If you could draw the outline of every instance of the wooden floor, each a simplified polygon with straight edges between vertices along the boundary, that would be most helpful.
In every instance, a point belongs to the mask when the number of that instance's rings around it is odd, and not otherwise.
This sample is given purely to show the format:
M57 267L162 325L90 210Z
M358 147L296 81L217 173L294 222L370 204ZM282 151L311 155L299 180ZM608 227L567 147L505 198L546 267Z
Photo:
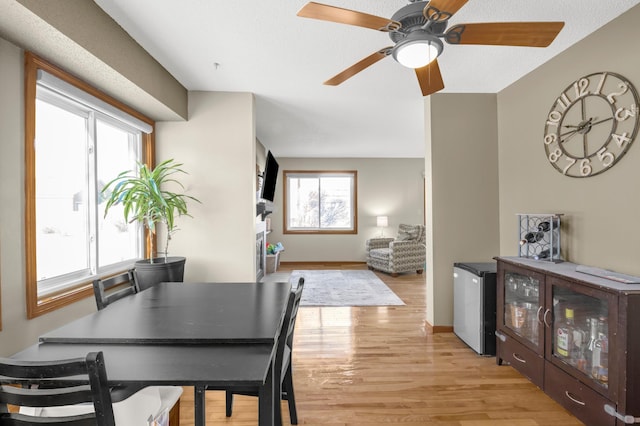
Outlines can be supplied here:
M424 275L408 274L393 278L386 274L375 273L405 302L407 306L373 307L301 307L297 321L293 356L294 362L294 376L299 422L303 425L361 426L373 425L522 426L546 425L553 426L583 425L535 386L509 366L496 366L494 357L480 357L452 333L430 334L425 328L426 311ZM209 391L207 395L207 425L224 425L240 426L257 424L257 398L236 396L233 417L226 418L224 412L224 392ZM193 389L186 387L181 402L181 425L193 425ZM366 269L365 265L282 264L278 272L294 269ZM284 426L289 424L288 409L283 402Z

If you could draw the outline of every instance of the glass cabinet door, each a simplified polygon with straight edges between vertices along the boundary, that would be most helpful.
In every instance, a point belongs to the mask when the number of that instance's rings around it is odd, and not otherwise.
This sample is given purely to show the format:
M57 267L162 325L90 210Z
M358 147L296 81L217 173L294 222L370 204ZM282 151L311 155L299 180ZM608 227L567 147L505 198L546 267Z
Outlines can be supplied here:
M543 340L541 337L543 332L542 311L541 295L543 291L541 279L534 275L522 274L514 271L506 270L504 274L504 310L503 314L504 322L503 326L507 328L521 337L535 347L541 347Z
M560 281L551 280L551 298L553 317L551 344L551 355L554 362L565 368L575 369L585 375L599 386L606 390L609 385L609 353L612 345L611 337L615 335L615 322L610 323L612 304L607 293L600 294L564 285Z

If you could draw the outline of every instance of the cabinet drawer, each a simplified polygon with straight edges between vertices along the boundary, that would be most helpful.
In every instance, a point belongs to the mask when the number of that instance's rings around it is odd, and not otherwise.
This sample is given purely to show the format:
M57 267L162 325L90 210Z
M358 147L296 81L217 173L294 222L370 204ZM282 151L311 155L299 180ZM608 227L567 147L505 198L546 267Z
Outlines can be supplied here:
M498 340L498 344L499 348L498 355L503 361L508 363L531 381L538 387L543 388L543 378L544 362L543 358L530 349L509 336L504 334L505 341Z
M586 385L577 380L549 362L545 362L544 391L555 400L588 426L614 426L617 420L604 411L604 405L608 404L614 407L617 406L605 398Z

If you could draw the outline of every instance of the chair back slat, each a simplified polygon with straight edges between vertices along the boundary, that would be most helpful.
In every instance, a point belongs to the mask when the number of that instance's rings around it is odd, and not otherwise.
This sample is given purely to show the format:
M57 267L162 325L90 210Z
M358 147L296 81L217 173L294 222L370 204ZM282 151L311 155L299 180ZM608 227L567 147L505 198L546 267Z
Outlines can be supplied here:
M27 406L31 407L44 406L63 406L83 403L92 400L92 391L89 385L51 388L51 383L44 384L40 383L37 388L23 388L3 385L0 395L0 403L5 403L18 406Z
M111 396L107 383L106 371L102 352L88 353L87 358L81 358L56 362L50 361L43 362L14 360L0 357L0 425L28 425L111 426L115 426ZM82 403L92 403L95 411L91 413L62 417L51 417L12 412L8 408L8 404L23 407L41 408L72 405Z
M73 416L56 417L43 420L41 417L36 418L15 413L10 416L5 418L0 417L0 419L2 426L36 426L40 425L55 426L65 426L69 425L76 426L96 426L96 420L94 414L88 414Z
M127 296L134 294L138 292L138 287L134 277L133 271L130 270L126 272L106 279L98 279L94 280L93 285L94 293L98 310L101 310L110 304Z

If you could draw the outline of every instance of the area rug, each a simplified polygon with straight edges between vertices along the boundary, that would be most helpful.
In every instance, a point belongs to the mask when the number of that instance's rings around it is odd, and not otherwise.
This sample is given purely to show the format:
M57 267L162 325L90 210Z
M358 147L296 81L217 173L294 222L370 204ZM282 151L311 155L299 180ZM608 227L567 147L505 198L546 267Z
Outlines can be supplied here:
M290 281L292 288L296 286L300 276L305 279L301 302L301 306L373 306L404 305L403 301L371 271L357 270L295 270L291 272Z

